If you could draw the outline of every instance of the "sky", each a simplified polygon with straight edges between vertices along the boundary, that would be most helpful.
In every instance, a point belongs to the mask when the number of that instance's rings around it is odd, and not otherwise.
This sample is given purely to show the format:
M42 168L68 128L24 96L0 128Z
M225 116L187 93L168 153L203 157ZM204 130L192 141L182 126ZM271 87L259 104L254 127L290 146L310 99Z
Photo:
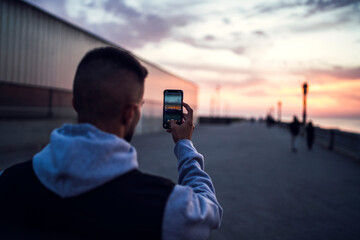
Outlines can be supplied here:
M309 83L308 100L308 115L315 117L343 117L360 119L360 0L293 0L289 1L271 0L158 0L151 1L145 0L85 0L81 1L67 0L25 0L57 16L113 42L179 76L194 82L199 86L198 109L199 115L244 116L263 117L269 110L277 117L278 102L282 101L282 116L302 115L302 85L305 81Z

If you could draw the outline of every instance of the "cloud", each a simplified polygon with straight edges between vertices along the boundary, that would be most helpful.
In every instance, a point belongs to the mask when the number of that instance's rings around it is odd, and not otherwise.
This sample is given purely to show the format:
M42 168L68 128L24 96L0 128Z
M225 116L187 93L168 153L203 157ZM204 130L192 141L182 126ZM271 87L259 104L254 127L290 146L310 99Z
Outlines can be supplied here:
M45 0L23 0L26 2L30 3L30 4L38 7L44 9L46 9L48 12L55 13L60 16L63 17L67 16L66 10L65 7L65 1L63 0L55 0L51 1Z
M354 6L354 8L359 8L360 4L358 0L327 0L329 1L321 0L307 0L305 4L305 5L309 7L306 15L304 16L309 16L322 12L330 11L350 6Z
M224 24L229 25L231 24L231 22L229 18L223 18L222 20Z
M360 97L359 95L355 93L356 94L346 91L343 90L343 89L340 91L330 91L326 90L320 91L313 91L311 92L311 96L318 97L325 96L334 98L342 101L346 100L347 101L359 102L360 104Z
M248 68L235 67L231 66L224 65L220 65L222 61L220 59L218 64L217 65L213 64L197 62L192 62L190 61L186 62L184 61L180 62L176 62L167 60L165 65L178 68L180 69L191 70L197 70L222 73L223 74L244 74L246 75L253 74L253 71L252 71Z
M326 0L328 1L322 0L295 0L291 1L283 1L275 3L264 4L260 4L254 7L257 14L268 14L276 12L282 10L302 7L306 7L306 12L302 17L308 17L322 12L326 12L334 10L341 8L352 6L356 9L358 9L360 4L358 0Z
M217 46L212 43L213 41L214 43L215 37L212 35L206 35L204 38L200 39L199 40L188 36L178 36L174 37L174 40L185 43L194 47L202 48L207 49L223 49L223 47Z
M176 36L172 37L175 41L179 41L185 43L194 47L206 49L217 50L227 50L238 55L253 55L257 53L261 55L266 49L270 47L272 43L270 38L268 34L264 31L260 30L255 30L247 33L235 32L231 32L228 36L219 37L212 35L206 35L205 37L197 39L189 36Z
M263 85L268 83L268 80L264 78L256 76L257 75L253 75L241 81L215 81L217 82L211 81L202 81L202 83L211 84L209 85L217 84L221 86L223 88L230 88L233 90L238 89L242 89L260 85Z
M359 80L360 78L360 67L348 68L344 68L340 66L333 66L333 68L331 69L326 70L320 69L311 69L305 72L309 75L325 75L338 79L344 79Z
M236 54L241 55L244 55L246 52L246 47L242 46L239 46L231 50Z
M323 21L315 23L303 24L301 25L297 24L293 26L290 26L290 29L295 32L302 32L325 31L329 29L332 29L337 26L343 26L343 24L350 22L351 22L351 18L348 16L344 16L337 19L332 20L328 21Z
M243 34L242 32L236 31L237 32L232 32L230 33L232 37L236 40L240 40L242 38Z
M259 37L267 37L267 35L264 31L258 30L257 30L253 32L253 34Z
M263 90L254 90L250 91L244 92L241 94L251 97L261 97L268 96L268 93Z
M212 41L216 39L215 38L213 35L206 35L204 38L204 40L208 41Z
M118 1L107 1L102 10L108 14L113 13L123 20L123 23L114 21L96 24L91 24L87 21L82 23L87 26L98 34L103 36L116 42L122 46L132 49L141 47L148 43L155 42L157 43L169 37L173 28L184 26L196 19L194 17L187 15L161 16L138 11L137 9L127 6L124 2Z
M255 7L255 12L258 14L268 14L273 13L280 10L297 7L299 7L303 5L299 2L276 2L278 3L264 4L263 3L256 6Z
M319 18L314 22L308 23L310 22L305 21L301 24L297 24L293 26L289 26L290 29L294 31L301 32L302 32L325 31L330 29L334 29L335 27L339 27L343 28L345 24L352 24L352 25L357 27L360 22L360 3L358 4L351 5L354 7L348 7L342 11L334 13L330 19L328 16L327 20L319 20ZM302 16L307 18L309 16Z
M127 6L123 1L105 1L103 8L107 13L114 13L119 14L128 18L132 19L141 17L142 15L139 11L132 7ZM92 6L95 7L97 6Z
M209 34L199 38L194 38L193 35L186 34L182 36L176 34L176 29L187 25L194 24L202 18L194 13L186 13L183 9L188 5L177 6L177 11L173 11L173 9L165 10L174 6L170 3L164 4L160 7L163 11L149 11L152 5L148 2L140 2L140 5L132 4L122 1L112 1L108 0L98 1L84 1L56 0L52 1L38 0L29 0L27 1L37 2L41 5L58 14L57 9L64 9L60 12L60 16L72 23L88 30L125 48L132 50L139 49L150 43L160 43L164 40L169 39L176 42L179 41L198 48L217 50L227 50L239 55L246 55L259 47L259 41L255 45L252 38L256 37L260 39L268 35L262 30L251 31L244 35L239 32L233 32L226 36L218 36L213 34ZM224 17L220 19L224 24L231 25L230 18Z
M236 82L231 85L231 86L240 88L244 88L254 86L263 84L268 82L269 81L264 78L263 78L256 76L252 76L240 82Z
M196 21L197 17L193 15L179 13L170 15L165 14L159 15L145 11L141 11L131 6L126 5L124 1L108 1L110 0L89 2L83 1L72 1L58 0L54 1L38 0L26 0L33 4L52 12L56 12L57 15L83 28L84 28L116 43L123 47L132 49L141 47L148 43L155 42L159 42L169 37L174 28L183 26Z
M172 38L176 41L177 41L188 44L189 45L198 48L208 49L215 50L228 50L238 55L245 55L246 52L248 48L248 46L242 45L234 45L234 41L226 41L225 39L221 39L216 37L212 35L207 35L203 38L199 39L197 39L187 36L177 36Z

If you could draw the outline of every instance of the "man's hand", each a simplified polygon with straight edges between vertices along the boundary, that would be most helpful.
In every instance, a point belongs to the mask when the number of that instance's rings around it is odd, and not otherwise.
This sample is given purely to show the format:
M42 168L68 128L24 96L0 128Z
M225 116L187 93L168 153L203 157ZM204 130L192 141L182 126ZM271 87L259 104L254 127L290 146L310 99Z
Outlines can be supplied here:
M175 143L176 143L180 140L185 139L191 140L192 134L194 130L193 117L193 110L188 104L184 103L183 104L187 111L187 114L183 114L184 121L181 125L177 125L175 120L170 120L170 129L166 131L173 133L172 134L172 136Z

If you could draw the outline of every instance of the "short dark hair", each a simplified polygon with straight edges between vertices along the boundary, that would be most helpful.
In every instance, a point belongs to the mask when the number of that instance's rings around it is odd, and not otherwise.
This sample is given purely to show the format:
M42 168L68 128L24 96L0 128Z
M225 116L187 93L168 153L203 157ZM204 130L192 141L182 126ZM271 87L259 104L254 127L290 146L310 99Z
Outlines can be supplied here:
M73 89L74 106L79 115L87 115L92 114L96 119L105 118L115 112L111 105L117 105L111 103L111 101L107 99L106 94L101 86L112 78L116 74L120 76L120 83L130 80L142 88L144 85L144 81L148 73L147 69L129 52L115 47L101 47L89 51L83 58L78 65L74 80ZM129 97L133 97L130 94Z

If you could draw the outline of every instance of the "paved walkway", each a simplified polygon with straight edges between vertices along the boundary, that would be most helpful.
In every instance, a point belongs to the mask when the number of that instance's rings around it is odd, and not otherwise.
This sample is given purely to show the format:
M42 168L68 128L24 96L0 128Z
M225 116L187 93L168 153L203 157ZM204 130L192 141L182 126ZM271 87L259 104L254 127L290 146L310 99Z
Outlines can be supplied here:
M290 152L290 136L285 130L274 127L270 129L260 124L243 123L229 126L201 126L195 129L193 140L199 152L205 156L205 168L212 178L216 189L218 198L224 209L224 215L221 229L212 233L210 239L302 239L360 239L360 163L346 157L328 151L316 145L312 152L307 152L303 138L299 141L297 154ZM133 138L133 142L138 151L140 167L143 171L161 175L177 181L176 160L173 154L173 143L168 133L160 133Z

